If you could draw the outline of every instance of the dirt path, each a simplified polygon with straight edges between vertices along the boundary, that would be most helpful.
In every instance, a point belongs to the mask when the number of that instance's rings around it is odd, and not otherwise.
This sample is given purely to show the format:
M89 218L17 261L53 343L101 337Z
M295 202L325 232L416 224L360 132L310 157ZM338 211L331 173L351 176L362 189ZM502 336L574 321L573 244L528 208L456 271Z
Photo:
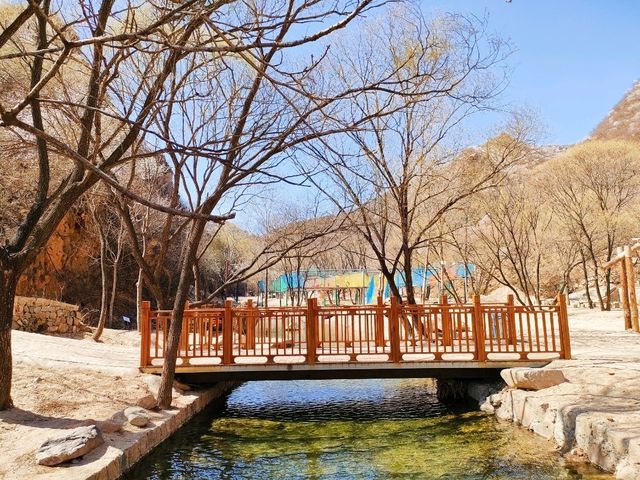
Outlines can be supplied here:
M106 330L103 343L96 343L88 336L82 339L42 335L17 331L13 331L14 380L12 394L15 408L7 412L0 412L0 479L53 478L78 478L71 475L67 468L54 468L35 465L35 450L50 436L60 430L77 426L90 419L100 421L107 420L149 393L148 388L137 368L138 358L138 333ZM120 433L103 434L107 443L102 452L128 442L127 432L135 433L135 427L128 426ZM78 465L77 475L82 472L82 465Z
M85 368L106 373L136 375L139 359L138 336L136 332L126 332L109 330L100 342L94 342L88 335L81 339L33 334L14 330L12 339L14 358L17 365L23 364L36 366L67 369L76 367Z
M640 335L624 329L624 323L622 311L601 312L596 310L580 309L569 309L569 319L573 358L579 360L625 361L640 362Z

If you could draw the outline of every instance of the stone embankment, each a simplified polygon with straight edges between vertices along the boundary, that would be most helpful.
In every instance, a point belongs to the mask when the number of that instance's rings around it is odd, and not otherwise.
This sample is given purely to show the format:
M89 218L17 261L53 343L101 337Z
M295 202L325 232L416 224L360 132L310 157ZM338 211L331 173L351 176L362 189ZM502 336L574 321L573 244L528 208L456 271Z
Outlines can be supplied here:
M155 407L160 378L153 375L145 375L138 372L139 336L137 332L104 329L102 342L96 342L89 338L45 335L16 331L12 332L14 366L12 395L15 408L0 412L0 479L87 480L115 480L157 445L163 441L214 400L224 397L236 384L222 383L204 388L174 382L172 409L158 411Z
M131 411L122 413L130 425L140 425L136 431L130 431L123 436L123 432L119 431L111 435L107 435L107 445L113 437L119 439L117 448L98 449L86 455L78 466L87 465L78 478L83 478L87 480L116 480L120 477L154 448L167 439L194 416L214 401L223 397L236 387L237 383L229 382L221 382L212 387L203 390L191 392L185 392L175 399L173 410L147 411L148 422L142 425L132 420L133 416Z
M79 333L88 329L82 322L82 315L79 310L78 306L43 298L23 297L18 296L15 300L14 305L13 330L19 330L35 333Z
M622 314L618 312L588 312L576 310L570 312L570 326L573 342L574 360L555 361L543 369L511 369L501 372L507 386L499 392L489 396L481 408L485 411L496 415L500 419L512 421L555 443L559 452L572 461L589 462L625 480L640 479L640 336L623 330Z

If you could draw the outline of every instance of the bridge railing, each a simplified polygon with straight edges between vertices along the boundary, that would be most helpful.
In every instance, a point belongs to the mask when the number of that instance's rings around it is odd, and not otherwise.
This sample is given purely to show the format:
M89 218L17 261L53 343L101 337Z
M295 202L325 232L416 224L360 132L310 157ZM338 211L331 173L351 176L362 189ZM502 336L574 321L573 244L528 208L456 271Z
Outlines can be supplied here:
M515 305L511 296L506 304L482 304L477 295L471 304L449 304L445 296L439 304L417 305L404 305L394 298L386 305L379 299L376 305L318 307L316 299L310 299L306 307L258 308L250 304L234 308L229 300L223 308L185 308L178 352L178 366L244 365L269 364L372 362L452 361L531 360L571 357L565 296L560 295L554 305L525 306ZM166 353L172 311L160 310L151 311L149 302L144 302L141 317L141 367L161 365Z

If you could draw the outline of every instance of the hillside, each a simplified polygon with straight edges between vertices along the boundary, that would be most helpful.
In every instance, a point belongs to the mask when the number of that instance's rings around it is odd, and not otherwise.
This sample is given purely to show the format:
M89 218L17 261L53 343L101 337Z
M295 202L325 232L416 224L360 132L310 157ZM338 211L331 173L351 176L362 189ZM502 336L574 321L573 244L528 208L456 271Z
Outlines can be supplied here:
M625 94L618 104L611 110L607 116L593 131L590 138L597 139L624 139L640 141L640 80L638 80Z

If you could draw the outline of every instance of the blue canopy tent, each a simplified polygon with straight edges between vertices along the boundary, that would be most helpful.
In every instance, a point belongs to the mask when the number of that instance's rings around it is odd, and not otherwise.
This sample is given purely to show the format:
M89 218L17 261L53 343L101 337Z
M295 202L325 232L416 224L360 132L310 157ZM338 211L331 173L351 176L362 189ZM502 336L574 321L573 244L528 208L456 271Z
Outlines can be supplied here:
M422 288L424 285L429 283L430 279L435 278L440 275L437 267L429 266L428 268L420 267L412 269L412 284L414 288ZM474 264L464 264L463 263L455 265L453 272L454 278L466 278L474 272L476 267ZM399 289L406 288L406 280L405 273L401 271L396 273L395 278L395 283ZM388 282L385 282L385 286L383 296L386 301L390 296L390 288ZM368 295L366 300L370 302ZM448 270L451 275L451 270Z
M278 293L283 293L290 289L304 288L305 280L305 275L301 274L292 273L290 274L282 274L272 282L271 287L271 291Z

